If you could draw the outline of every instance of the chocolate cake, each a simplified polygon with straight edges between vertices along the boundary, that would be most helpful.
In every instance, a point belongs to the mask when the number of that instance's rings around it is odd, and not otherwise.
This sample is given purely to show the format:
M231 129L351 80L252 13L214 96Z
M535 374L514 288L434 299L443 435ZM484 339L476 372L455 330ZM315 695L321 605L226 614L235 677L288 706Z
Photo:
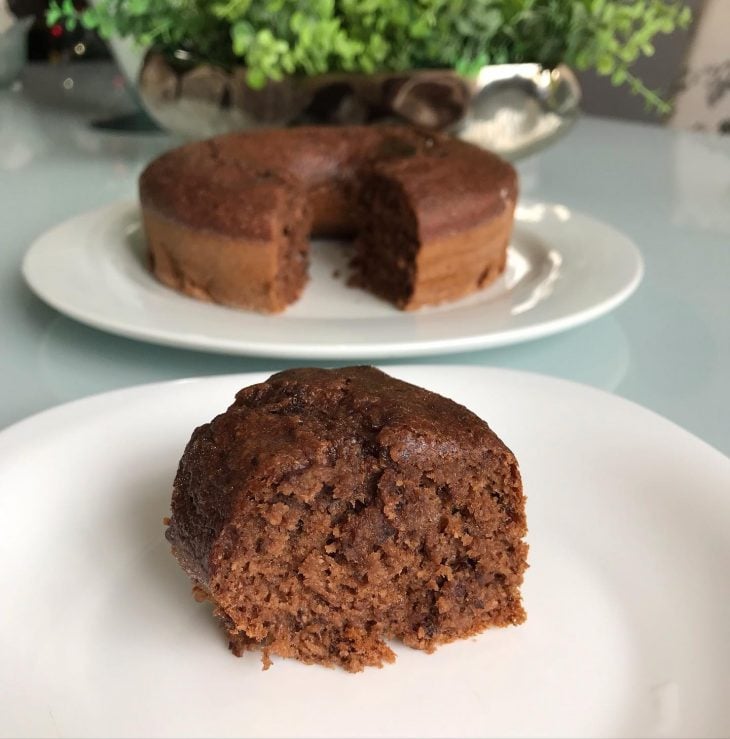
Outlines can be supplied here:
M292 369L272 376L268 381L241 390L227 411L195 430L179 464L172 497L172 515L166 533L178 561L193 580L197 596L210 599L229 634L230 647L239 657L245 650L262 649L265 668L272 654L354 671L395 660L387 641L396 639L413 648L432 651L437 645L476 634L489 627L522 623L525 617L519 590L526 564L524 497L516 458L483 421L458 403L388 376L371 366L339 369Z
M267 312L280 312L299 297L306 283L310 236L355 236L354 282L406 310L453 300L488 285L504 270L517 194L515 169L492 153L447 136L394 126L297 128L230 134L172 150L151 163L140 178L140 198L153 272L164 284L200 299Z

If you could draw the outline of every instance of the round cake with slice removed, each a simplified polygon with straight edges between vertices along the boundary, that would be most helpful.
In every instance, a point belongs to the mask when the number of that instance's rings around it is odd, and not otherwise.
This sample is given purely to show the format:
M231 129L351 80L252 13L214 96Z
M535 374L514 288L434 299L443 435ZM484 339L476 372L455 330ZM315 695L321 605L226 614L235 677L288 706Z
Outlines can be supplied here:
M195 430L179 464L172 497L172 513L166 533L178 561L192 579L197 594L213 602L236 654L261 649L266 667L274 655L355 671L394 660L390 639L427 652L443 643L473 635L487 628L521 623L526 618L519 598L527 554L524 500L517 460L486 423L458 403L389 376L370 366L329 370L310 368L283 371L265 382L241 390L227 411Z
M457 139L398 126L349 127L307 127L230 134L184 146L164 154L149 165L140 178L140 200L153 272L161 282L193 297L264 312L280 312L299 297L308 279L309 236L355 236L354 282L405 310L455 300L489 284L504 270L517 196L515 169L495 155Z

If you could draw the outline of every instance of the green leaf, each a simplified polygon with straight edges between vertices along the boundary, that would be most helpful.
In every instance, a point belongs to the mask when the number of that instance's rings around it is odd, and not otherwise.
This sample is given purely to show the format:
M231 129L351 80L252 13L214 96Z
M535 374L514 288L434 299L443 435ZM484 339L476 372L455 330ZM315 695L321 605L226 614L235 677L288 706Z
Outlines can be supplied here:
M611 82L614 86L618 86L622 84L626 81L627 74L625 69L621 67L617 67L614 71L611 76Z
M244 21L239 21L232 27L231 32L234 53L238 56L244 56L255 39L255 30L250 24Z
M90 8L83 11L81 15L81 21L83 26L88 29L93 30L99 28L99 19L97 15L92 8Z
M127 8L130 15L143 15L149 11L149 7L148 0L127 0Z
M267 79L265 75L262 70L258 69L249 69L247 73L247 81L250 86L254 89L260 89L264 87L266 83Z
M561 62L609 76L614 84L626 84L658 110L662 100L628 71L637 57L654 53L654 37L688 27L692 13L682 0L97 0L91 9L78 12L72 0L50 0L46 20L49 24L64 23L71 29L79 22L105 36L130 36L138 43L154 44L166 51L184 47L197 57L225 66L245 64L250 84L258 87L289 74L311 74L340 70L368 72L426 67L452 67L470 76L485 63L538 62L551 66Z
M600 75L609 75L615 70L615 58L609 54L602 54L597 61L596 67L597 71Z
M53 26L57 24L62 18L63 14L61 9L55 3L50 6L46 12L46 22L48 26Z

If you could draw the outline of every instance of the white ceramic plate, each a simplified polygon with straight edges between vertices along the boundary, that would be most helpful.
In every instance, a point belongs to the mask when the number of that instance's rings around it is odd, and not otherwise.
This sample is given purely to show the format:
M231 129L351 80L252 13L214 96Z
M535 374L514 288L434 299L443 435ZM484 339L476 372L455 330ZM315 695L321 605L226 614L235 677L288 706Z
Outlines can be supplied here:
M147 270L137 204L124 202L76 217L41 236L28 251L23 267L25 277L36 294L59 311L92 326L129 337L164 344L225 353L300 358L393 357L452 352L497 346L537 338L582 324L613 309L630 295L642 277L642 260L635 246L623 235L599 221L557 205L536 204L519 206L506 273L498 282L482 292L452 304L405 313L363 291L346 287L348 250L333 241L314 244L311 279L302 298L282 315L270 316L208 304L183 296L157 282Z
M424 366L388 368L392 374L456 398L487 419L520 459L528 500L530 563L523 592L529 620L521 627L488 631L477 638L445 646L431 656L396 645L397 663L355 675L279 659L264 673L257 654L233 658L207 607L193 601L188 580L172 557L162 531L177 462L192 429L226 407L239 387L264 379L261 373L136 387L80 401L38 415L0 434L0 735L7 736L488 736L695 736L730 735L730 460L680 428L644 409L594 389L544 377L496 369Z

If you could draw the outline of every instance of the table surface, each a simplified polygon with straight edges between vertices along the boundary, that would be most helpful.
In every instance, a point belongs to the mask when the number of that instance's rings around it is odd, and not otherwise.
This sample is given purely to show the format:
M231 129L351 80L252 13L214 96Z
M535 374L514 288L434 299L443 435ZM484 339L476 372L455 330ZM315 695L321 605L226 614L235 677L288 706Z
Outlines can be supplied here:
M548 374L598 387L640 403L678 424L730 455L730 139L586 117L559 143L519 164L523 196L557 202L590 214L624 231L641 248L647 273L636 294L612 314L559 335L510 347L454 355L426 357L412 362L499 366ZM109 64L85 64L51 67L30 65L16 89L0 92L0 221L3 227L0 254L0 428L36 412L79 397L134 384L192 376L285 368L297 363L271 359L232 357L162 347L124 339L88 328L55 312L33 296L19 274L23 254L36 236L65 218L136 193L136 178L147 161L176 142L162 133L118 133L97 125L135 110L121 78Z

